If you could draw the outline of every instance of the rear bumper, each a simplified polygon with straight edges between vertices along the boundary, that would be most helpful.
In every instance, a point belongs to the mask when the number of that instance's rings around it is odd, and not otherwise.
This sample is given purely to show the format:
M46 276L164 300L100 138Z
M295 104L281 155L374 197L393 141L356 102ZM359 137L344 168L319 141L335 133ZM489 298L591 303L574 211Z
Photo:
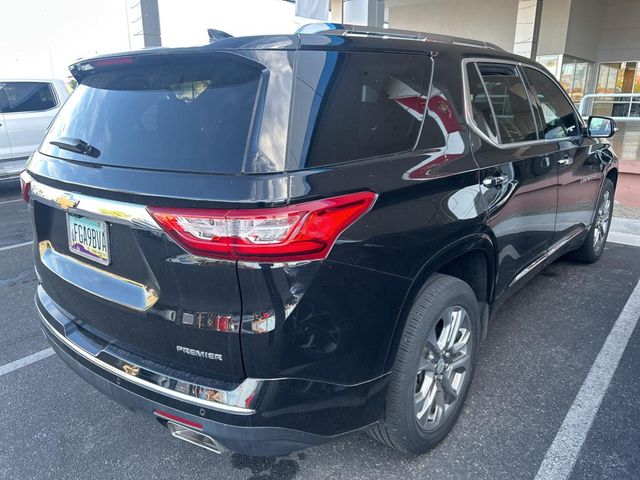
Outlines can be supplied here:
M110 351L109 345L102 347L80 325L69 318L51 299L40 286L36 295L36 302L45 335L57 354L80 376L103 393L130 409L154 417L154 410L162 410L203 425L202 432L212 437L229 451L250 455L283 455L296 450L324 443L342 435L367 428L378 420L382 410L388 377L384 376L358 385L339 385L299 379L248 379L225 390L214 379L210 383L198 381L199 388L210 389L195 391L193 377L186 373L169 375L140 358L124 358L121 351ZM107 361L115 354L120 354L120 362ZM226 403L208 400L214 397L222 400ZM176 388L179 383L190 388Z

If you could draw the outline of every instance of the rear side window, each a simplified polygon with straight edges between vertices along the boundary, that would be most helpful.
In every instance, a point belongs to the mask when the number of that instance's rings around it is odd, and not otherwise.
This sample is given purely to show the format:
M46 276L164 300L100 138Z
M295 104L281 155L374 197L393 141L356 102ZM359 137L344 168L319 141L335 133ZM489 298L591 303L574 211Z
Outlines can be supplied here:
M53 90L50 84L45 82L0 82L0 108L3 113L11 113L32 112L45 111L56 107L57 103Z
M579 128L574 110L569 100L555 83L543 73L532 68L524 67L525 73L530 85L533 97L537 100L542 118L542 137L546 139L555 139L576 136L579 132Z
M497 131L496 122L488 95L483 83L479 75L477 67L474 63L467 64L467 75L469 86L469 93L473 120L476 126L489 138L495 143L499 143L499 139L497 135Z
M300 51L299 58L290 134L290 148L300 167L314 167L397 153L413 149L418 139L426 107L431 69L428 56L394 53L378 53L319 51Z
M537 133L532 110L528 97L527 91L515 65L496 63L477 64L477 66L483 83L485 94L488 99L489 106L480 93L472 101L472 106L487 116L487 106L495 117L500 143L505 144L537 140ZM479 92L479 86L470 84L470 92ZM488 129L492 123L487 120Z
M201 54L156 55L132 57L126 62L96 69L84 78L61 110L43 143L44 152L63 158L109 165L162 170L213 173L237 173L242 171L245 152L250 135L264 67L257 63L235 54L218 52ZM95 159L55 147L48 143L61 137L79 139L96 148L100 153Z

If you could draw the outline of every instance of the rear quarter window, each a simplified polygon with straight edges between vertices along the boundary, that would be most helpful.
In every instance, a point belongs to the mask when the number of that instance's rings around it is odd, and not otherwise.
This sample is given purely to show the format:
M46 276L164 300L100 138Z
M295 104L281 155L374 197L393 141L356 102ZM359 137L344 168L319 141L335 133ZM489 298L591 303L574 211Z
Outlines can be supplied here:
M299 56L290 131L289 149L293 159L292 168L309 168L398 153L413 149L419 136L426 107L431 71L431 62L428 56L416 54L316 51L300 51Z

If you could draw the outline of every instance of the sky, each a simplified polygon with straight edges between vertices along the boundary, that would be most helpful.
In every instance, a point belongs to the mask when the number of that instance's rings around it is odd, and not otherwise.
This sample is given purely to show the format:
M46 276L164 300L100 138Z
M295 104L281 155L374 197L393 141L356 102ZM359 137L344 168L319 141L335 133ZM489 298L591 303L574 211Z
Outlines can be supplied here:
M127 0L0 0L0 16L3 20L0 30L0 78L67 78L69 74L67 67L77 59L104 53L130 50ZM207 28L214 28L228 32L235 36L274 33L293 33L299 26L313 21L294 16L294 4L280 0L158 0L163 46L188 46L208 43ZM136 1L129 0L129 5Z

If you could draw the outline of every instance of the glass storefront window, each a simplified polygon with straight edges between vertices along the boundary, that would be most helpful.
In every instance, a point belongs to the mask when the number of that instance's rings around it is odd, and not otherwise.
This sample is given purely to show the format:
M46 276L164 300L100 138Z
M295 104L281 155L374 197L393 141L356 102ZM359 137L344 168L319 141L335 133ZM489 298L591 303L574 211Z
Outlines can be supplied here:
M596 93L611 94L611 97L595 98L592 112L595 115L600 115L624 117L630 116L635 117L640 116L640 68L639 62L629 62L607 63L600 64L599 69L596 86ZM626 94L635 93L639 94L630 104L630 98L617 97L614 95L622 93Z
M589 68L589 63L576 63L574 77L572 87L570 93L572 100L577 103L581 100L582 97L585 93L585 89Z
M536 61L543 65L545 68L557 78L558 78L560 73L559 68L561 64L561 55L545 55L536 57Z
M572 83L575 72L575 63L564 63L562 67L562 71L560 79L560 82L567 92L571 92Z
M590 63L576 58L565 55L563 58L561 73L559 77L560 82L575 103L579 103L582 97L585 93L585 90L590 68Z

